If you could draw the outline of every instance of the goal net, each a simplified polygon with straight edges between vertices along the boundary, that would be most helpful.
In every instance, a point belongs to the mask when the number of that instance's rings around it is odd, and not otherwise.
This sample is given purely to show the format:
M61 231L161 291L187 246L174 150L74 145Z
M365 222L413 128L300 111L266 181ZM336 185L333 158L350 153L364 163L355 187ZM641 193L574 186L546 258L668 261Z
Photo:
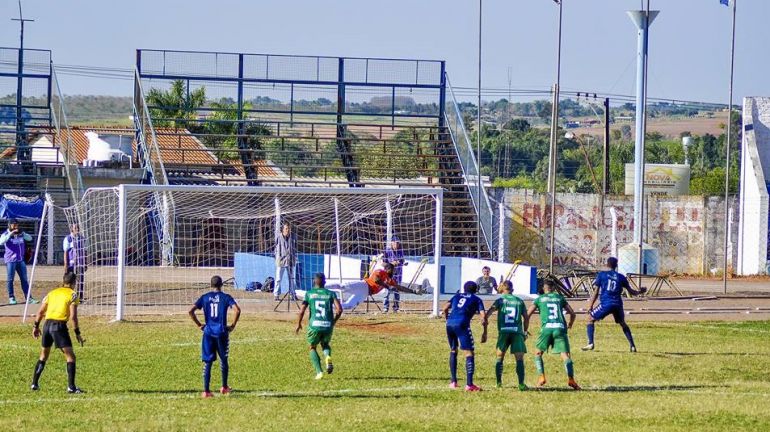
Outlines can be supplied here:
M128 315L182 312L208 289L211 276L218 275L233 284L224 286L236 298L256 308L273 309L273 295L253 289L276 275L275 242L284 224L288 224L296 240L297 262L293 270L298 290L310 289L313 273L324 272L329 283L341 284L358 281L380 262L376 259L389 247L401 250L406 264L401 269L401 285L422 289L426 294L401 294L400 309L437 313L441 241L441 190L429 188L401 189L180 186L122 185L115 188L88 189L79 203L64 210L69 224L78 223L85 240L86 267L83 310L88 313L112 315L121 320ZM361 305L357 310L377 310L378 305ZM284 275L281 285L288 292L288 279ZM384 300L384 292L375 296L375 300Z

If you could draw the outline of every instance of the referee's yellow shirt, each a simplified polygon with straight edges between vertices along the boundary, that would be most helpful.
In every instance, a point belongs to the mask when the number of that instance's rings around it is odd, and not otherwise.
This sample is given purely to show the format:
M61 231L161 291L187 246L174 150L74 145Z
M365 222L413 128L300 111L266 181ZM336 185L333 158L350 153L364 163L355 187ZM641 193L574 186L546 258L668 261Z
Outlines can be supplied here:
M68 321L70 314L70 304L79 304L79 300L76 292L72 289L68 287L59 287L49 292L47 296L43 299L42 303L47 305L45 319L49 320Z

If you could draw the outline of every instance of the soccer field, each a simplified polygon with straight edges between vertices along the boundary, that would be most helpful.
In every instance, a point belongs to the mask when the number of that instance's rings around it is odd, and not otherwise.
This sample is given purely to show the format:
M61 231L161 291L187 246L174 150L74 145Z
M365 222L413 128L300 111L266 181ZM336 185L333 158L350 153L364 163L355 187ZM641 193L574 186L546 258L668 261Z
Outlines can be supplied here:
M113 324L94 319L83 319L81 326L87 342L84 348L78 347L78 385L88 392L83 395L67 395L63 355L53 352L41 381L41 391L33 393L28 389L39 346L29 335L31 326L5 321L0 328L0 366L4 380L0 390L0 425L3 430L337 430L591 430L595 431L646 430L770 430L770 359L770 322L652 321L630 322L640 351L632 355L619 328L606 321L597 326L597 350L586 354L577 349L586 342L584 323L580 322L571 334L577 380L585 390L577 392L568 389L562 364L557 355L544 356L549 383L544 390L517 391L513 359L506 359L505 388L494 389L494 326L490 326L490 341L482 346L477 335L476 381L485 391L475 394L449 389L444 321L416 316L343 317L333 339L335 373L315 382L303 334L295 335L288 315L265 318L247 314L232 335L230 384L235 390L231 396L201 400L200 331L179 316ZM527 384L535 386L535 370L531 354L526 358ZM211 386L219 388L219 370L215 364ZM463 361L459 362L459 377L464 381ZM474 329L480 336L480 325L474 322ZM534 338L527 343L531 353Z

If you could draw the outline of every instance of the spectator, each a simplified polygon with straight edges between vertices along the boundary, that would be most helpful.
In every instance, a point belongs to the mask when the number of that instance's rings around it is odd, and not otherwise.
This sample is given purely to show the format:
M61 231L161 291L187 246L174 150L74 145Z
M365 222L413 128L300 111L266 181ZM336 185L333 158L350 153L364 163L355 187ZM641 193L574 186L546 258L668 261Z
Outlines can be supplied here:
M25 258L26 246L25 242L32 242L32 237L20 229L16 219L10 219L8 222L8 229L0 237L0 245L5 245L4 261L6 265L7 273L7 290L9 298L9 303L13 305L17 304L14 292L14 282L15 274L18 274L25 299L29 296L29 303L39 303L30 295Z
M297 255L296 237L291 232L291 227L289 223L283 223L281 233L277 235L275 242L276 276L275 280L274 297L276 301L280 301L281 282L284 273L288 274L289 293L291 300L296 300L295 287L295 275L297 260Z
M494 277L490 276L491 268L485 265L482 269L482 276L478 278L476 282L479 288L478 293L481 294L494 294L497 286L497 283Z
M71 272L76 274L76 280L78 297L82 302L84 293L84 274L86 270L86 260L85 239L79 230L79 224L73 223L70 228L71 232L63 239L63 245L65 268L65 272Z
M398 286L402 284L402 267L407 264L404 259L403 251L401 247L400 240L397 236L392 236L390 245L386 247L383 257L384 262L392 264L394 268L392 278ZM393 313L398 312L400 305L400 292L396 290L387 289L385 299L383 304L385 313L389 312L390 306L390 296L393 295Z

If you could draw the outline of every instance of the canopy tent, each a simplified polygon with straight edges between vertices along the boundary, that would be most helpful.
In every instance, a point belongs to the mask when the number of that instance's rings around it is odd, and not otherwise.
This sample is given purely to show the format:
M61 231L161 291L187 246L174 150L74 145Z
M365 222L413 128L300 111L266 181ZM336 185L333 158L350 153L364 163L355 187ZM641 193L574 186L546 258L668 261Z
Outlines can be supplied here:
M5 220L11 219L28 220L39 220L43 217L44 205L44 200L39 197L33 200L9 195L0 195L0 219Z

